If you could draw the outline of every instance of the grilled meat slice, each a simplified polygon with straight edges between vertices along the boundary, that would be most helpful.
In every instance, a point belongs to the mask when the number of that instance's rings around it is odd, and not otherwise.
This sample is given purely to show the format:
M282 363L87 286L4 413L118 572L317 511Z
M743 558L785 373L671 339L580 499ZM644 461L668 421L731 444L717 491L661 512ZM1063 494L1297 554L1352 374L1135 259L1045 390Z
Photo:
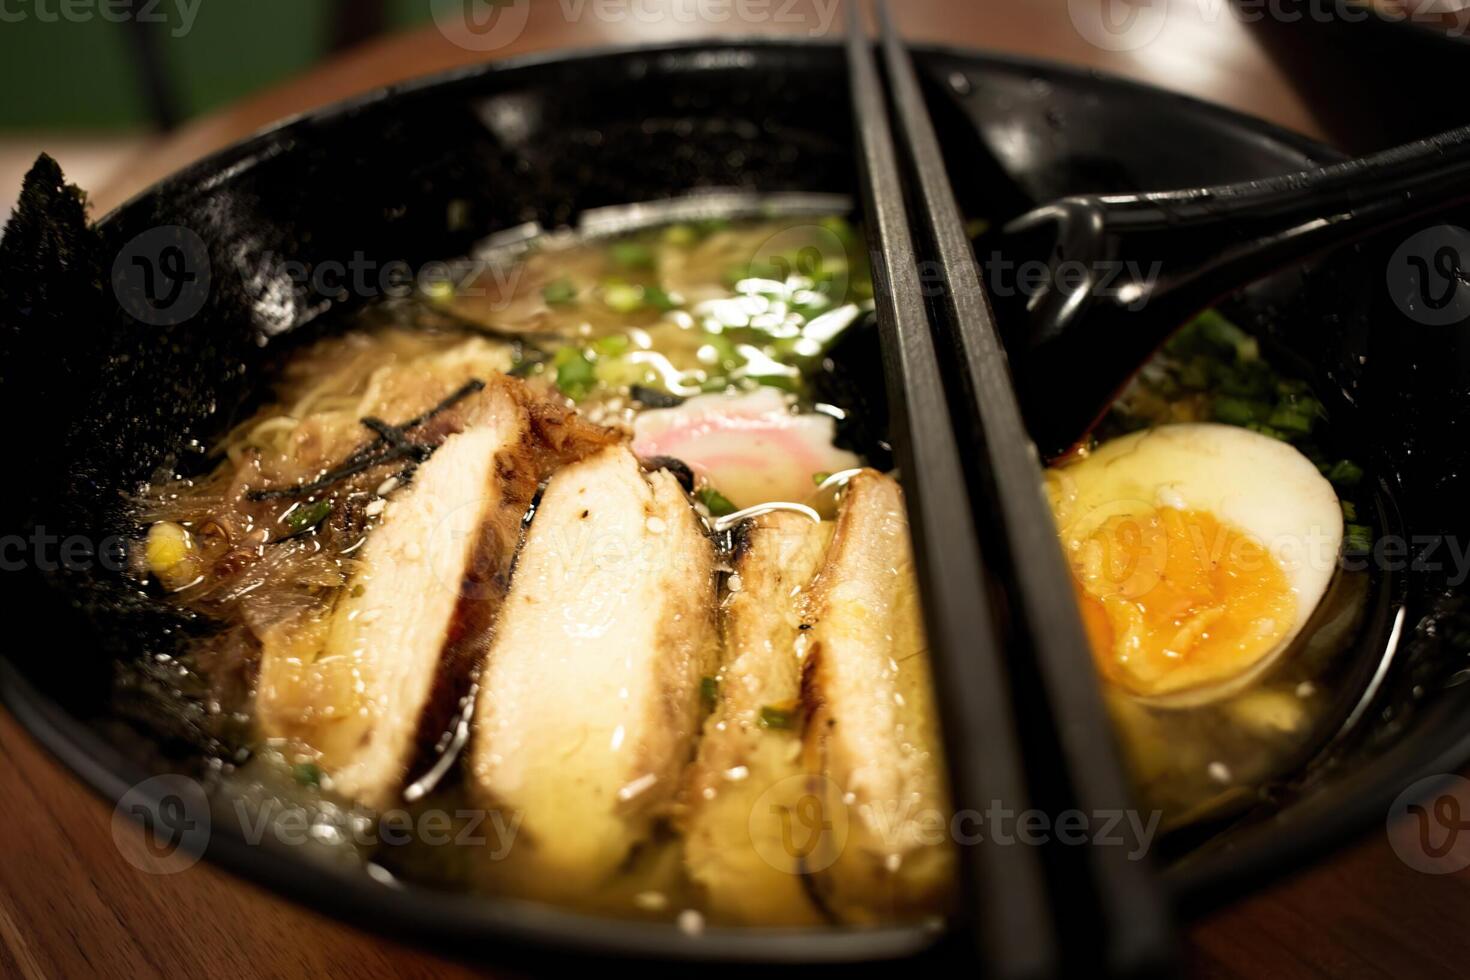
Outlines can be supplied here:
M842 921L864 923L941 911L950 894L954 857L949 834L951 817L902 491L893 479L866 469L847 483L831 547L808 596L809 645L803 664L804 737L808 770L816 775L834 832L823 837L824 850L808 857L814 889L825 908Z
M700 678L712 672L716 649L714 547L675 477L663 471L645 475L629 450L616 446L563 469L548 483L527 535L481 680L469 768L472 794L482 805L515 815L520 831L508 857L486 870L494 878L510 876L523 892L543 897L575 898L612 876L651 832L654 819L665 810L690 757L700 717Z
M543 478L562 464L608 444L614 435L534 398L520 381L497 379L455 411L464 430L447 433L407 487L396 492L360 552L361 569L351 578L330 614L287 619L263 633L256 713L264 735L292 740L314 751L337 792L366 806L380 809L393 803L407 780L429 766L460 709L507 590L524 517Z
M266 733L298 738L322 754L320 761L337 791L369 807L390 805L419 753L421 736L446 729L459 686L477 657L517 539L512 532L536 488L534 471L501 473L497 462L523 438L523 421L512 415L501 423L452 435L419 470L409 490L390 502L362 550L362 570L351 580L330 619L316 631L294 630L295 649L267 647L260 681L259 716ZM495 519L507 504L516 524Z
M798 819L811 790L803 769L800 732L795 724L801 670L798 650L804 645L801 615L803 592L821 564L833 527L791 512L774 512L752 519L737 531L739 543L722 608L724 659L715 683L716 710L705 721L700 746L686 784L687 807L683 821L685 861L689 876L703 892L708 910L721 920L749 924L816 924L824 920L803 887L804 856L818 841Z

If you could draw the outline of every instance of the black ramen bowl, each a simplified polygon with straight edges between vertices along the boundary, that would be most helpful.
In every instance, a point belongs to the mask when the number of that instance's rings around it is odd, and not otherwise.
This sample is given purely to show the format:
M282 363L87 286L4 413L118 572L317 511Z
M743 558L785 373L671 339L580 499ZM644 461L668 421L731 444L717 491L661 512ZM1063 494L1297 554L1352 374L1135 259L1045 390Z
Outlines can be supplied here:
M708 189L853 193L855 170L841 48L827 43L754 42L613 51L494 64L377 92L262 133L165 181L85 230L75 201L42 180L32 185L3 245L0 392L12 446L3 528L36 559L5 575L0 597L14 632L0 659L4 703L41 742L109 801L189 755L198 727L187 704L170 717L142 721L118 707L117 667L176 651L192 629L106 559L118 539L135 535L127 498L159 470L201 465L200 448L260 397L261 367L277 345L340 322L340 313L372 300L362 289L324 290L299 274L330 263L423 264L466 254L486 234L532 221L560 227L588 209L676 197ZM1342 251L1253 286L1234 301L1231 312L1314 384L1380 490L1378 524L1406 544L1380 563L1364 628L1362 681L1337 733L1247 813L1163 855L1158 868L1180 917L1191 915L1278 876L1383 820L1396 796L1422 775L1454 770L1470 757L1470 616L1454 559L1462 546L1470 399L1470 347L1464 326L1424 326L1398 309L1385 275L1408 231ZM1060 67L927 47L916 57L964 211L997 221L1064 193L1163 189L1276 175L1336 158L1332 150L1251 119L1164 92ZM947 956L963 945L945 928L895 927L804 931L709 929L694 937L670 925L613 921L531 903L380 884L363 874L319 866L270 841L253 845L222 820L203 843L208 859L299 901L358 924L482 960L531 952L733 962L830 963ZM128 291L156 275L151 311ZM67 554L44 542L83 541Z
M1462 93L1466 59L1470 54L1470 10L1457 3L1440 2L1388 4L1382 9L1365 0L1332 0L1284 5L1282 15L1265 14L1249 0L1233 0L1238 17L1291 81L1317 120L1337 143L1361 154L1464 125L1470 118Z

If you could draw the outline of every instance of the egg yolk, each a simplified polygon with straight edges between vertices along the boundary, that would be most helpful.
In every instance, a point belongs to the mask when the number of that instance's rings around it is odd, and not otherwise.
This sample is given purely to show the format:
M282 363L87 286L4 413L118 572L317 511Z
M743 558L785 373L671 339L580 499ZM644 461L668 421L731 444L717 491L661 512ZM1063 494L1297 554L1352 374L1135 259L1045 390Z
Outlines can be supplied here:
M1084 536L1068 542L1069 558L1089 640L1104 677L1136 695L1160 695L1234 677L1271 651L1291 630L1297 605L1285 573L1267 550L1243 532L1202 511L1161 508L1109 518Z

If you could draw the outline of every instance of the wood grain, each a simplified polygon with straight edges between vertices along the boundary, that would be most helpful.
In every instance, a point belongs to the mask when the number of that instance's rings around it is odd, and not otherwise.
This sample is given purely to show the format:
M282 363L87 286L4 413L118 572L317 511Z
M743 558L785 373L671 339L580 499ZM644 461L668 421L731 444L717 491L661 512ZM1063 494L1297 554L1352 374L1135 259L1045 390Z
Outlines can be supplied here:
M127 862L113 841L112 808L62 770L8 714L0 713L0 816L16 843L0 863L0 976L27 978L199 976L278 977L303 976L467 977L479 975L464 967L372 937L273 896L203 863L172 875L148 875Z
M242 977L326 976L455 977L475 975L469 968L363 933L284 901L203 864L172 876L146 876L123 859L112 841L111 808L83 788L6 715L0 714L0 816L12 846L0 866L0 975L34 978L231 975ZM1430 877L1411 870L1396 859L1380 831L1320 867L1191 926L1186 933L1188 971L1200 977L1371 977L1464 975L1470 956L1470 875ZM892 5L908 38L999 50L1094 67L1209 99L1320 137L1316 117L1254 35L1230 14L1228 4L1152 0L1168 19L1155 42L1133 51L1110 51L1087 42L1068 15L1068 0L956 2L949 0L903 0ZM155 146L93 197L99 215L168 173L277 119L395 81L478 62L485 56L457 47L431 28L386 38L350 52L291 83L193 123ZM673 40L723 34L807 31L830 2L804 0L795 7L800 23L567 19L568 3L536 2L522 37L495 53L499 58L558 48Z

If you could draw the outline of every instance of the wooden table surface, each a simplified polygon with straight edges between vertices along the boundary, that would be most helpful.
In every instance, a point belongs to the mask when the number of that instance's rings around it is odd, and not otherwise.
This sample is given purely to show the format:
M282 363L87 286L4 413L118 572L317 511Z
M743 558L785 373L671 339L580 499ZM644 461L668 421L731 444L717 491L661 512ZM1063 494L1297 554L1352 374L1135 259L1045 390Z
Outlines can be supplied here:
M8 716L0 713L0 825L7 827L10 851L0 863L0 975L21 977L136 976L459 976L470 969L333 922L202 864L172 876L145 876L125 860L112 841L111 808L82 787ZM1463 873L1430 877L1396 859L1381 828L1324 864L1187 928L1185 961L1190 974L1207 977L1456 976L1470 971L1470 879ZM523 32L491 53L467 50L434 28L388 37L324 65L302 78L194 123L155 144L92 196L99 215L176 168L275 120L395 80L528 51L739 33L809 32L841 13L830 0L724 5L669 1L670 16L654 23L642 14L658 6L653 0L609 5L533 2ZM1006 51L1092 66L1226 104L1320 138L1323 128L1265 42L1220 5L1174 0L1138 4L1151 42L1136 47L1090 30L1084 15L1091 0L963 3L952 0L903 0L893 5L907 37ZM1068 10L1083 10L1081 26ZM748 12L743 20L719 12Z

